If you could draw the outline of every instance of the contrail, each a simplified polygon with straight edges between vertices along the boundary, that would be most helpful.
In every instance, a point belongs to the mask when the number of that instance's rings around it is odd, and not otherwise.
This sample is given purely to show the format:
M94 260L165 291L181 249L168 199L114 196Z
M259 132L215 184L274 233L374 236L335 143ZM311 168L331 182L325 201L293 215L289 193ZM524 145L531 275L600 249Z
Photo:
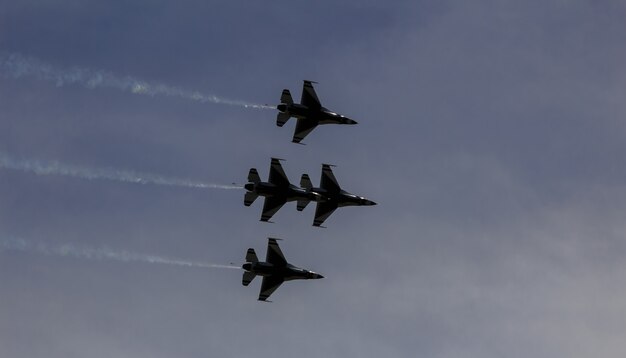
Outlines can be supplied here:
M211 103L229 105L257 109L275 109L271 106L248 103L248 102L223 98L164 84L144 81L129 76L121 77L107 71L75 67L64 69L56 68L35 58L22 56L16 53L0 53L0 73L6 77L18 78L23 77L33 77L41 80L52 81L59 87L69 84L77 84L92 89L99 87L112 88L135 94L154 96L171 96L204 103Z
M207 189L241 189L241 186L210 183L193 181L177 178L169 178L153 174L139 173L108 168L87 168L61 164L58 162L46 162L34 160L17 159L10 156L5 153L0 152L0 168L24 171L33 173L39 175L57 175L73 177L91 180L100 179L139 184L148 184L183 187Z
M208 263L169 258L152 255L141 254L125 251L116 251L105 248L88 248L84 247L80 248L69 244L65 244L57 246L50 246L40 242L35 243L20 239L0 240L0 251L12 251L29 252L47 255L78 258L89 260L103 260L123 262L140 262L145 263L170 265L187 267L206 268L240 269L239 266Z

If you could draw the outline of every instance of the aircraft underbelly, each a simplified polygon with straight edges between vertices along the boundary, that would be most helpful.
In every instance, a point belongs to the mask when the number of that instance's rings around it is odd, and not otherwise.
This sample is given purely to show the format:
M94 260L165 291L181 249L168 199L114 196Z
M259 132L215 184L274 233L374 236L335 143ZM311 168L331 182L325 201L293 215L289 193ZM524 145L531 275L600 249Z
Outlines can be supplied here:
M318 122L320 125L327 124L342 124L342 122L338 119L330 117L331 118L326 117L325 118L321 118Z
M338 203L338 207L354 206L358 206L360 204L350 201L339 201Z
M257 194L261 196L268 197L287 197L288 193L284 190L279 189L279 188L274 187L272 188L260 188L257 190Z

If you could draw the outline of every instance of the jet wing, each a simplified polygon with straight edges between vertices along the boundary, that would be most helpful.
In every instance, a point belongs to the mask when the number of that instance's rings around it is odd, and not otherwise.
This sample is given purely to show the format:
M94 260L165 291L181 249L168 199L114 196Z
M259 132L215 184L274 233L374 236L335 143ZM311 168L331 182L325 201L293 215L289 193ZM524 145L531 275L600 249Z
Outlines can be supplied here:
M260 301L266 301L270 296L284 281L282 277L271 276L263 277L260 293L258 299Z
M321 202L317 204L314 221L313 225L318 227L322 225L322 224L338 207L336 203L325 202Z
M286 203L286 200L283 198L267 197L265 200L262 213L261 220L266 222L270 220L273 215Z
M277 266L284 266L288 264L277 242L277 239L269 238L268 240L268 244L266 258L266 262L270 263Z
M321 104L315 91L312 84L314 82L305 80L303 86L301 101L301 104L308 107L312 109L317 109L321 108Z
M336 193L341 190L339 185L331 169L331 165L327 164L323 164L322 169L320 184L321 188L326 190L330 192Z
M289 181L283 169L279 159L275 158L271 158L270 172L269 177L269 183L276 184L274 185L285 187L290 185Z
M296 126L292 142L299 143L319 124L314 120L299 118L296 123Z

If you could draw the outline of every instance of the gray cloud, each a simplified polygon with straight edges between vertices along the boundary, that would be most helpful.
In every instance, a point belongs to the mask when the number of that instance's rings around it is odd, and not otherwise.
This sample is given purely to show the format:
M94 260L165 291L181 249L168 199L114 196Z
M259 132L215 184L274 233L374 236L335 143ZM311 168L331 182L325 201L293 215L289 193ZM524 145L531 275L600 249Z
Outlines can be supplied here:
M86 91L82 86L63 86L29 77L5 78L0 85L0 149L17 157L74 163L78 167L129 168L170 177L208 178L225 182L243 181L249 167L257 167L265 178L270 156L286 157L285 169L294 182L305 171L317 182L322 161L337 164L335 175L346 189L380 202L375 208L340 208L328 221L328 230L313 229L311 207L299 214L288 204L276 216L274 225L259 223L260 203L244 208L240 190L199 191L173 187L126 185L12 171L0 171L0 224L4 235L34 240L45 237L49 246L106 247L202 262L241 261L248 246L263 254L266 236L281 236L283 251L292 262L324 273L325 280L286 283L276 294L273 305L256 304L258 282L243 288L236 270L196 270L163 265L122 265L16 252L1 252L0 355L14 357L167 357L312 356L545 357L621 357L624 347L624 185L623 77L625 58L622 4L581 1L425 1L376 4L278 2L269 4L193 2L186 6L164 3L65 5L47 9L23 2L7 5L0 37L2 50L35 57L57 68L90 67L209 93L217 88L226 98L248 98L255 103L275 103L284 87L298 97L301 79L318 80L318 94L325 105L360 121L350 128L325 126L312 133L306 147L289 144L293 123L277 129L274 113L198 103L174 97L128 96L123 91Z

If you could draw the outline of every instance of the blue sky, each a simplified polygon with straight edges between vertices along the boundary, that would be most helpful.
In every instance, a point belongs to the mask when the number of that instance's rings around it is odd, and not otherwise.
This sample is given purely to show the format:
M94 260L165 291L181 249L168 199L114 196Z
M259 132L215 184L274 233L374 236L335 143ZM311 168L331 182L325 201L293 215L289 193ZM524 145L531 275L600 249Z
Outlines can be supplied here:
M243 191L178 187L35 174L7 168L0 169L0 241L21 239L54 247L102 248L219 264L242 261L249 246L264 256L267 236L279 237L288 260L324 274L325 280L286 283L273 295L274 304L256 303L259 282L243 288L239 271L85 259L0 248L0 357L127 357L131 358L276 356L547 357L622 357L626 328L625 153L626 37L623 1L495 1L337 2L95 1L0 1L0 60L15 53L59 69L83 68L257 104L276 104L284 87L299 99L303 79L314 80L323 105L358 120L358 126L324 126L311 133L303 147L290 143L294 124L275 126L276 111L206 103L170 96L144 96L114 88L64 84L0 71L0 153L17 158L89 168L105 168L222 184L244 181L251 166L267 177L270 156L285 158L284 169L294 183L305 172L318 184L321 163L336 164L335 175L344 188L380 203L375 207L338 209L322 230L312 227L313 207L299 213L287 204L270 224L258 222L262 205L243 206Z

